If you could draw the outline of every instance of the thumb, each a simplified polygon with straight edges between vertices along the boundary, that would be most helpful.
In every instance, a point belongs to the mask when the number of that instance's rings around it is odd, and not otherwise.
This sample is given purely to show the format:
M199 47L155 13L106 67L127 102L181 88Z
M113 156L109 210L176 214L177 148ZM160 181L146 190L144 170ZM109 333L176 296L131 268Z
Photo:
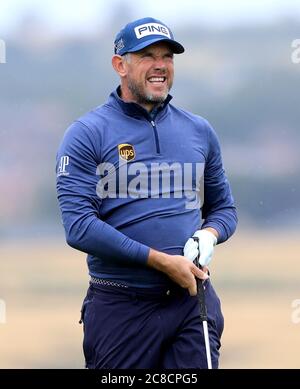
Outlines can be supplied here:
M192 269L192 273L198 278L202 280L205 280L209 278L208 274L204 271L200 269L196 266L194 265Z
M197 242L190 238L187 242L184 247L184 256L189 259L189 260L194 261L198 255L199 251Z

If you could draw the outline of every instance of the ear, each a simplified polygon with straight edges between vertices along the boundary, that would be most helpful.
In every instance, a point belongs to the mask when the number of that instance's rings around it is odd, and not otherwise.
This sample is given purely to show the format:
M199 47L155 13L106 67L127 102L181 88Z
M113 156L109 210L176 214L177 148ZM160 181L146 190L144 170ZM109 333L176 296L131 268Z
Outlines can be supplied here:
M127 72L126 66L126 62L122 56L118 55L114 55L112 58L112 65L114 69L119 75L121 77L122 77L126 76Z

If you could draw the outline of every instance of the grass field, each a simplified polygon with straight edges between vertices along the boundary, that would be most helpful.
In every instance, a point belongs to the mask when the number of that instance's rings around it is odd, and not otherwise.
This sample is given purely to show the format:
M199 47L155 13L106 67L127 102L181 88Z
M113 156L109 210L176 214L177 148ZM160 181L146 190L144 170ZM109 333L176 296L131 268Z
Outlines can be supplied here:
M292 322L292 301L300 298L300 263L299 259L300 245L295 236L267 235L250 233L242 235L237 235L229 242L217 247L211 269L212 273L212 280L221 299L225 321L220 368L300 368L300 325ZM6 303L6 323L0 325L0 368L82 368L84 364L81 345L82 341L82 327L78 323L82 299L85 295L88 278L84 255L66 246L63 240L42 242L22 241L12 243L2 242L0 252L1 263L0 282L0 299Z

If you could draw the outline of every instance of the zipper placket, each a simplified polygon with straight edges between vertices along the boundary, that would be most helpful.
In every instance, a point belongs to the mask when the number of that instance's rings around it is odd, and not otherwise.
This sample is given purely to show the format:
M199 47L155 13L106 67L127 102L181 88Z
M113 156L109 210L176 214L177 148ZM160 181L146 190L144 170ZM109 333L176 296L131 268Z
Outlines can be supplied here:
M154 134L155 140L156 150L157 154L160 154L160 147L158 133L157 131L156 124L152 119L150 122L152 126Z

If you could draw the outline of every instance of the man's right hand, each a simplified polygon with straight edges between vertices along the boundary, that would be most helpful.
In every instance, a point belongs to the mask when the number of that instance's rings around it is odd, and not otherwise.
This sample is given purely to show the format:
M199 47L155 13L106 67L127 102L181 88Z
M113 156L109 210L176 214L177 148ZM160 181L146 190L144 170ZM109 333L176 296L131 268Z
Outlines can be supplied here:
M207 280L208 276L205 272L201 270L188 259L186 257L179 255L170 255L151 249L150 250L147 265L156 269L163 272L173 281L182 287L188 289L191 296L197 295L197 286L195 276L202 280Z

